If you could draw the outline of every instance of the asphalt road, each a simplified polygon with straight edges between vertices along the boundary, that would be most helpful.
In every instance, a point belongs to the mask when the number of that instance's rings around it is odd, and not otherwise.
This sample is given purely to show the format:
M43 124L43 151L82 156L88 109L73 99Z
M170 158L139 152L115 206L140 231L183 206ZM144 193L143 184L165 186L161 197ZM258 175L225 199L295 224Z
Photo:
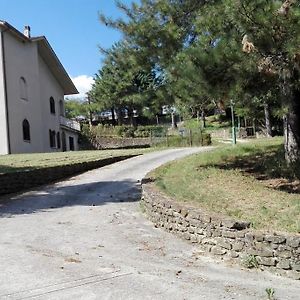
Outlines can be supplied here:
M256 299L267 299L266 288L274 288L276 299L300 299L300 282L278 277L265 272L242 270L237 266L230 266L202 255L196 245L191 245L160 229L156 229L151 222L147 221L139 209L140 181L147 172L165 162L193 153L206 150L194 148L173 150L151 153L86 173L52 185L8 199L0 205L0 299L164 299Z

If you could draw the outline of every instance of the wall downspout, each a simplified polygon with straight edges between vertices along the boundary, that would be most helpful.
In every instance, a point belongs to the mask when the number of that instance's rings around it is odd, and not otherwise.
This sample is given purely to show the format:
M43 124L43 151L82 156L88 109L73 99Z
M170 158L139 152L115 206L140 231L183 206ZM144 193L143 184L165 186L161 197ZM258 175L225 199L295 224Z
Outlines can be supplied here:
M7 87L6 68L5 54L4 39L4 34L7 30L7 29L1 32L1 44L2 50L1 48L2 54L3 78L4 84L4 88L5 106L6 119L7 127L7 136L8 150L8 154L11 154L10 128L9 123L8 103L7 91Z

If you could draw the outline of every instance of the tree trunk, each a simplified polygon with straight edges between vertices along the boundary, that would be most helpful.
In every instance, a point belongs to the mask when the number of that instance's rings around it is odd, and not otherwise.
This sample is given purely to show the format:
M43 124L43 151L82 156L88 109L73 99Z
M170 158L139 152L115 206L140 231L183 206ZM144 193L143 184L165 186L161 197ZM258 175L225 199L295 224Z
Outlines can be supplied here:
M197 123L201 122L200 121L200 112L201 111L197 110Z
M89 127L91 130L92 126L92 113L89 109L88 118Z
M116 126L117 122L116 124L115 111L114 107L111 108L112 120L112 125L115 126Z
M122 109L121 108L117 108L117 114L118 120L118 124L120 127L123 123L123 118Z
M291 164L299 161L300 155L300 91L295 90L290 100L288 107L288 112L284 118L284 126L285 148L285 158L288 164Z
M173 129L177 128L176 117L174 112L172 112L171 115L172 123L172 127Z
M270 116L270 112L269 105L266 103L264 103L264 109L265 121L266 131L267 137L271 137L273 136L272 131L271 121Z
M158 126L160 122L159 121L159 114L156 114L156 122Z
M292 75L290 79L286 78L283 76L281 85L282 99L283 103L283 107L287 108L287 114L285 115L283 124L284 126L284 134L285 142L284 140L285 156L286 162L290 165L299 162L300 154L300 91L296 84L299 80L299 71L296 69L294 69L291 75Z
M134 117L134 113L132 108L128 108L127 111L128 109L128 117L130 121L130 125L134 127L136 127L136 119Z
M206 128L206 122L205 113L202 109L201 114L201 123L202 129Z

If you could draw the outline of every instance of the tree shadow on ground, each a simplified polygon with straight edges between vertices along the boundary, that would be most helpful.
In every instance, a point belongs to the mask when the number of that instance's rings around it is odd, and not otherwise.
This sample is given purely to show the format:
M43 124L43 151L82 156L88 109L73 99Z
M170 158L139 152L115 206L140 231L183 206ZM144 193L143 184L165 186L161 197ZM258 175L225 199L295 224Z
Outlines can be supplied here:
M108 203L129 202L139 201L141 197L141 182L128 180L120 181L111 181L86 183L77 185L71 180L64 183L70 185L55 184L51 186L45 186L23 194L15 196L6 196L0 198L0 217L12 217L16 215L26 215L41 212L49 212L49 211L65 207L84 206L100 206Z
M221 163L205 165L205 168L209 167L218 168L222 170L240 170L244 176L252 176L259 181L263 182L267 187L289 193L300 194L300 175L298 167L290 168L286 165L284 158L284 148L277 148L273 146L266 146L266 152L256 151L251 148L249 148L250 155L227 159L225 158ZM245 151L248 148L244 147ZM199 169L201 169L200 165Z

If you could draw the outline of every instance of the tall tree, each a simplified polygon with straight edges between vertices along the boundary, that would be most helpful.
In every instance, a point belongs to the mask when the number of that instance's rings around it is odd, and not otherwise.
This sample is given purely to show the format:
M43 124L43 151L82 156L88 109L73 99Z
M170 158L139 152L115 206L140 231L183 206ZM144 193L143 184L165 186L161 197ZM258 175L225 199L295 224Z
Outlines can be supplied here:
M249 102L248 108L257 108L263 111L269 105L266 94L278 92L282 110L285 111L285 148L286 160L290 163L296 162L300 156L300 89L299 85L300 57L299 43L300 35L300 10L298 1L292 0L281 1L277 0L222 0L218 1L178 0L142 0L140 4L133 3L131 7L124 6L121 2L117 2L118 7L124 11L127 16L126 20L112 20L104 16L100 16L101 21L109 26L121 30L131 46L139 52L143 62L145 58L164 76L164 93L173 101L178 98L187 103L196 99L200 94L189 73L184 71L177 60L184 57L183 64L190 69L201 90L211 98L221 100L225 102L242 94L247 95L240 104ZM254 85L259 89L258 93L253 89ZM176 73L180 74L176 82ZM271 82L274 87L269 88ZM143 65L137 60L137 64Z
M300 100L299 77L299 70L300 54L299 50L300 28L300 11L299 4L292 0L284 1L259 0L254 2L249 0L243 1L229 0L224 2L227 5L228 17L232 19L237 30L243 34L243 51L247 54L249 58L255 62L259 71L263 74L272 78L274 84L278 86L282 106L286 111L284 120L285 138L285 153L287 162L292 163L298 161L300 157Z
M138 50L131 46L125 41L122 42L115 45L106 52L106 57L102 68L95 77L95 80L90 95L93 99L101 105L102 109L116 109L118 116L118 120L121 125L122 121L122 114L125 108L133 126L134 125L133 110L137 110L141 112L143 107L151 105L149 94L160 85L161 81L160 76L156 74L151 66L145 63L142 65L137 63L138 55Z

